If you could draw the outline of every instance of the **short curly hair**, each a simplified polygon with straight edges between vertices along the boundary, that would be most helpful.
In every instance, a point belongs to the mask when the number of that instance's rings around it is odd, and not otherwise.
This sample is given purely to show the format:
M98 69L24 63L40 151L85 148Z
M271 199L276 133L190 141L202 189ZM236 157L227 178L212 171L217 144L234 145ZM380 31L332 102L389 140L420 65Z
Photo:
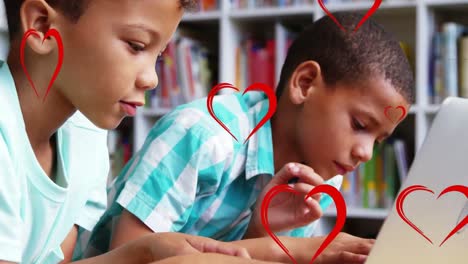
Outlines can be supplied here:
M92 0L46 0L47 3L53 7L57 8L67 16L72 22L76 23L85 11L88 5ZM21 5L24 3L24 0L4 0L7 17L10 39L14 39L19 30L20 22L20 18L19 14ZM198 4L198 0L179 0L180 6L184 9L190 11L195 10Z
M315 61L320 65L325 83L332 86L339 82L355 83L357 81L365 80L372 74L382 74L410 104L414 99L414 79L411 66L399 42L381 26L371 19L367 20L356 32L352 31L364 15L351 12L337 12L333 14L346 30L344 31L338 27L330 17L325 16L304 29L293 42L286 57L281 73L277 89L277 97L279 98L296 68L302 63L309 60Z

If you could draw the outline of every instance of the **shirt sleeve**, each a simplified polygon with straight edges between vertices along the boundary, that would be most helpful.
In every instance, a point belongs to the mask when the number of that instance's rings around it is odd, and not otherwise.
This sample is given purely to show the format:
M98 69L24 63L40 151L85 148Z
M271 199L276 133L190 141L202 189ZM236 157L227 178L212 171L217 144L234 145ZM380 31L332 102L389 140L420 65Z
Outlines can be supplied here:
M22 230L23 222L20 215L21 201L21 180L15 174L14 166L11 160L9 151L3 137L0 132L0 260L15 262L19 263L22 259L22 253L24 245L22 240L23 234Z
M139 154L132 160L128 170L121 176L126 178L126 182L117 200L120 205L137 217L155 232L176 232L181 230L189 219L196 195L205 194L216 188L216 177L222 172L223 166L214 166L217 162L213 157L223 158L222 153L214 153L213 142L217 138L210 135L210 130L204 127L202 117L198 117L192 113L181 113L167 116L155 125L150 133Z
M90 166L96 166L95 175L91 178L97 181L90 191L83 211L78 218L75 223L88 231L92 231L99 220L104 213L107 207L107 183L109 175L110 163L106 140L107 138L107 133L103 131L93 137L96 144L94 151L99 151L98 156L98 160L93 160L94 164L87 164Z

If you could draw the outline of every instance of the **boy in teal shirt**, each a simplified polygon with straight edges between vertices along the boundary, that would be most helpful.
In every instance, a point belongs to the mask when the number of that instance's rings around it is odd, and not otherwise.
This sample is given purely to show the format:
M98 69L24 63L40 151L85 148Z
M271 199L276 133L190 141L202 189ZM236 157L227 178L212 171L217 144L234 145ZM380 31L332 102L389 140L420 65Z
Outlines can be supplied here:
M340 188L339 177L353 170L361 163L371 159L374 142L383 140L390 135L398 124L386 118L383 110L388 106L409 108L413 94L413 77L408 61L397 40L370 19L356 32L351 31L363 16L356 14L336 13L336 17L350 32L344 32L328 17L324 17L300 33L288 52L277 89L278 107L274 116L244 145L243 141L268 110L268 101L262 93L250 92L243 96L239 94L219 95L214 100L213 107L216 114L240 141L234 140L208 113L206 98L178 107L155 124L141 149L126 166L115 182L108 197L112 203L92 234L87 251L92 255L152 232L178 232L209 237L225 241L234 241L246 238L266 236L261 220L260 205L267 192L276 185L288 183L296 177L299 181L291 185L301 194L296 196L285 193L276 196L268 211L271 231L294 237L309 237L314 235L315 223L329 203L317 197L304 202L303 197L317 185L325 183ZM343 262L364 263L366 253L349 250ZM302 240L305 247L296 247L292 254L306 251L309 240ZM314 250L308 250L301 262L309 262ZM363 243L356 238L351 243ZM277 260L272 253L270 260Z
M5 0L10 37L10 52L7 60L0 63L0 217L0 263L49 263L70 262L76 243L78 226L91 231L106 208L106 186L109 164L105 130L115 128L125 116L134 115L135 108L144 104L144 92L155 87L158 82L154 67L157 57L165 47L181 18L185 8L194 4L190 1L158 0L141 1L111 0ZM172 256L191 254L190 262L261 263L249 260L248 252L242 247L205 238L172 234L159 234L144 237L103 255L85 260L80 263L146 263L163 259L165 263L186 263L188 258ZM55 37L43 38L52 29L57 30L61 36L64 49L63 65L47 97L43 100L51 75L57 64L59 49ZM33 90L21 65L20 50L22 35L32 29L38 34L27 37L24 53L25 65L38 91ZM212 252L243 257L242 259L214 254L195 254L203 252Z

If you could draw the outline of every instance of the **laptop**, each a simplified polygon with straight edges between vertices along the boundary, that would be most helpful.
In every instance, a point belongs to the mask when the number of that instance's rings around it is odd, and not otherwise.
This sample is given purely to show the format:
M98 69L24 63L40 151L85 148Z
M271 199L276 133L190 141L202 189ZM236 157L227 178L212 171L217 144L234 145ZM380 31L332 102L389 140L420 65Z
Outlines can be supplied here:
M420 149L417 153L406 178L401 187L398 194L412 185L421 185L432 191L414 191L407 195L402 204L403 211L407 219L425 235L419 233L402 219L398 213L396 201L384 222L366 262L368 264L468 264L468 225L455 233L440 246L443 241L451 232L468 214L468 198L463 193L457 192L447 193L437 198L444 189L453 185L459 185L468 186L468 99L450 97L444 100Z

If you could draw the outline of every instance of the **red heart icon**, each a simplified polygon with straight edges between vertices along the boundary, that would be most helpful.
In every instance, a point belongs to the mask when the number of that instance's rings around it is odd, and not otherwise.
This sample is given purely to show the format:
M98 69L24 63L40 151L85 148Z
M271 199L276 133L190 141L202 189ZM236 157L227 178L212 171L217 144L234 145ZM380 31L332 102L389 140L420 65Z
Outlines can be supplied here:
M50 89L54 82L62 66L63 60L63 43L60 35L58 31L54 29L49 29L45 35L42 42L44 42L47 38L51 36L55 38L57 42L58 48L58 62L52 77L50 80L46 93L43 99L45 101ZM31 85L35 92L37 97L39 98L39 95L25 65L24 51L26 44L27 39L30 35L34 35L40 37L35 29L29 29L24 35L21 44L20 52L20 56L21 64L26 75Z
M401 192L397 198L396 204L396 208L398 213L400 217L405 222L432 244L434 243L427 237L422 230L421 230L409 220L404 212L403 207L404 200L406 199L409 194L415 191L425 191L434 194L434 192L426 187L421 185L413 185L406 188ZM448 187L441 192L437 198L437 199L449 192L459 192L465 195L466 198L468 198L468 186L458 185L454 185ZM466 216L446 237L439 246L440 247L453 235L467 224L468 224L468 216Z
M330 185L324 184L323 185L319 185L314 188L305 196L304 200L305 200L315 194L320 193L326 193L334 200L337 211L337 219L334 227L312 258L311 264L336 237L340 232L345 224L346 216L346 205L341 193L334 187ZM282 184L284 185L278 185L269 190L262 201L261 210L262 223L265 229L272 239L276 242L295 264L297 264L297 262L284 245L270 229L268 219L268 207L273 197L282 192L290 192L296 194L301 194L289 185Z
M406 114L406 110L403 106L399 105L401 106L397 106L396 109L401 109L401 113L402 112L396 123L400 122L405 116ZM384 112L385 116L391 121L395 123L395 121L391 118L390 118L388 114L388 110L391 108L394 108L391 106L387 106L386 108L385 106Z
M267 95L269 103L269 107L268 111L265 115L251 132L247 138L244 142L245 144L253 134L257 132L259 128L263 126L273 115L276 111L277 103L276 97L273 89L267 85L262 83L254 83L247 88L243 93L243 95L251 90L262 91ZM225 125L222 121L217 118L214 113L213 106L212 107L214 97L220 89L230 88L239 91L239 89L231 84L227 83L220 83L212 88L207 98L207 107L210 114L237 142L238 140Z
M373 5L368 11L365 15L356 26L354 30L355 33L362 25L379 7L382 1L383 0L375 0ZM318 0L318 2L321 7L328 16L344 31L346 31L346 30L341 24L331 13L326 7L323 2L323 0Z

